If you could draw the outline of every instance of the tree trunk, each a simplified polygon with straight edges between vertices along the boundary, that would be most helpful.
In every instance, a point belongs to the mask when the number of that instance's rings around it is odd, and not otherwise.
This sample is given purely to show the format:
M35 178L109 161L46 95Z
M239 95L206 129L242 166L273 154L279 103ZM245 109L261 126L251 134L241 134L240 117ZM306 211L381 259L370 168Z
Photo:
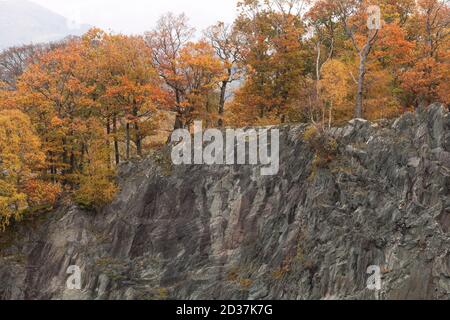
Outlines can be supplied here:
M176 102L177 103L176 110L177 113L174 125L174 130L181 129L185 128L182 120L181 107L180 108L181 102L181 93L179 90L175 90Z
M114 145L115 159L116 165L119 165L120 163L120 155L118 139L117 134L117 119L115 115L113 118L113 127L114 141Z
M317 100L319 100L320 92L319 82L321 77L320 76L320 68L321 50L321 45L320 40L317 44L317 48L316 67L316 94Z
M134 125L135 131L135 138L136 142L137 154L142 157L142 139L140 131L140 128L138 122L136 121Z
M232 76L232 70L233 69L229 68L227 70L228 74L228 78L222 82L219 104L219 118L218 125L219 127L223 127L224 122L223 118L224 114L224 110L226 99L226 93L228 85Z
M362 118L363 116L362 108L363 108L364 85L365 76L366 72L366 65L367 55L368 51L366 49L360 56L359 74L358 79L358 86L356 98L356 103L354 113L354 117L357 118Z
M218 109L219 116L218 125L220 128L223 127L224 122L223 117L224 113L224 109L226 93L228 82L229 81L223 81L221 87L220 97L219 104L219 111Z
M347 16L341 4L337 3L340 8L342 14L343 12L343 16L341 17L345 31L352 42L353 46L358 54L360 58L359 73L358 78L356 100L354 114L355 118L363 118L363 110L364 88L364 83L366 71L366 62L371 50L377 39L379 31L377 28L375 32L372 36L370 29L365 46L361 50L358 45L355 37L352 30L348 27L347 22Z
M85 151L86 147L85 148L85 143L82 143L81 146L80 164L79 166L80 172L83 172L84 168L85 155Z
M140 156L142 156L142 136L140 130L139 122L138 109L137 103L135 99L133 99L133 107L132 114L134 118L135 139L135 142L137 150L137 154Z
M112 167L111 166L111 162L110 147L111 146L110 144L111 126L111 120L109 116L108 115L106 127L107 133L106 140L105 142L107 147L108 153L108 168Z
M177 113L175 121L174 128L175 130L179 129L183 129L184 127L184 125L182 121L182 116L178 113Z
M363 118L363 110L364 88L364 84L366 72L367 70L366 65L368 57L377 38L379 30L376 30L372 37L369 32L366 45L361 49L359 53L360 59L357 94L356 99L355 111L354 118Z
M111 133L110 119L108 116L106 125L107 135L107 140L109 144L109 136Z
M68 155L67 151L66 138L62 138L63 152L62 157L62 161L64 165L68 164ZM63 169L63 171L64 174L67 173L67 168Z
M332 116L333 104L331 101L329 111L329 121L328 125L329 129L331 129L332 123Z
M76 159L75 155L73 151L73 148L70 155L70 172L71 174L75 173L76 169Z
M321 80L320 71L321 47L321 42L319 41L316 46L317 50L316 65L316 103L320 105L320 78ZM322 119L322 125L324 125L325 121L325 105L323 104L321 105Z
M129 160L130 158L130 126L129 122L127 122L126 127L126 159Z

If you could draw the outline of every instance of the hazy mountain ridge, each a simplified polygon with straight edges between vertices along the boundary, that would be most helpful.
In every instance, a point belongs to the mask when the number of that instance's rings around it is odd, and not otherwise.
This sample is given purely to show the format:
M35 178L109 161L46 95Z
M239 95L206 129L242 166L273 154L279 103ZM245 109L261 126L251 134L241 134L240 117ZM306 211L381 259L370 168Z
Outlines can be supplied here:
M0 1L0 50L13 46L34 43L46 42L59 40L71 35L81 35L91 27L86 25L71 27L69 20L62 16L33 2L25 0L8 0L6 1Z

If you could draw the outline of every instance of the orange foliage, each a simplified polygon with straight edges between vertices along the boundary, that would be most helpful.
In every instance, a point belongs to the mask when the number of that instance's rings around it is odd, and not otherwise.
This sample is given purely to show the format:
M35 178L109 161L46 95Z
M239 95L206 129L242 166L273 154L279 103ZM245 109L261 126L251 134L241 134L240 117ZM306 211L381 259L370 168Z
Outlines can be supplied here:
M11 48L0 55L0 228L35 208L52 206L63 189L71 192L78 203L86 207L96 208L112 200L116 191L115 172L120 162L145 155L151 139L159 129L172 126L176 129L190 126L194 120L203 120L206 127L265 125L302 121L340 123L358 115L371 119L396 117L403 111L434 102L450 103L449 5L444 0L347 0L343 1L313 0L305 15L303 1L243 0L238 3L239 16L231 26L219 22L205 31L206 40L192 41L194 33L185 15L166 14L159 20L155 29L142 36L113 35L94 28L80 38L73 38L54 45ZM378 32L367 28L367 6L376 4L381 8L382 27ZM175 124L162 123L168 119L176 116ZM232 81L239 85L232 90L229 85Z

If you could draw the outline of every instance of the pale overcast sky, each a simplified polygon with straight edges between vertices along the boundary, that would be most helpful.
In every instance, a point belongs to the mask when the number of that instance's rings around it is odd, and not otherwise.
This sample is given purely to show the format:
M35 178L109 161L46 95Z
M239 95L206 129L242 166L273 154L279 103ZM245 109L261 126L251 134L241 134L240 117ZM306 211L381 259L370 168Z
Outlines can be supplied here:
M136 34L140 34L152 28L160 15L170 11L177 13L185 12L189 17L191 23L199 32L218 21L232 22L236 14L236 6L237 0L31 0L77 22L84 23L99 27L105 30L110 30L117 33Z

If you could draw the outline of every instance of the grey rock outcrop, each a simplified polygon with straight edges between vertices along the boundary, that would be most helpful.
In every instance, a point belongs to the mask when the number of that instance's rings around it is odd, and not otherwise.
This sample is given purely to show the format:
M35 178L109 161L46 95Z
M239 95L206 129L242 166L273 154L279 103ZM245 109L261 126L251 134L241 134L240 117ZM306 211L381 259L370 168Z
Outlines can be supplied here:
M84 211L74 206L63 207L34 221L18 225L0 237L0 299L449 299L450 291L450 115L442 106L434 105L425 111L405 115L394 122L372 123L356 119L345 127L333 129L332 133L338 143L338 154L326 168L313 168L314 153L303 140L304 125L281 127L280 172L276 176L261 177L259 168L248 166L194 166L172 167L163 156L153 156L138 163L127 163L122 166L120 176L121 192L113 203L98 214ZM377 292L366 289L367 268L372 265L380 266L382 274L382 289ZM78 264L82 272L82 290L70 290L66 288L67 267Z

